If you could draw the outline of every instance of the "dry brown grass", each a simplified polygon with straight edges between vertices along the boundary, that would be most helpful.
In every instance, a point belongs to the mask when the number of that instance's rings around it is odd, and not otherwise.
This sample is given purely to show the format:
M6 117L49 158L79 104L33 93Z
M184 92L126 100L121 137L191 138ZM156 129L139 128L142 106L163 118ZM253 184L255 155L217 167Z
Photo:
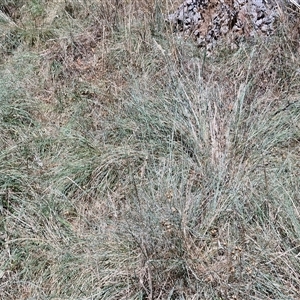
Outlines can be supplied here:
M236 52L223 45L210 56L187 40L176 37L164 24L162 13L172 9L169 1L77 1L5 1L0 7L9 20L1 24L0 113L0 196L1 204L0 227L0 299L300 299L299 241L300 237L299 210L300 131L299 124L299 33L291 12L283 19L276 35L267 39L245 42Z

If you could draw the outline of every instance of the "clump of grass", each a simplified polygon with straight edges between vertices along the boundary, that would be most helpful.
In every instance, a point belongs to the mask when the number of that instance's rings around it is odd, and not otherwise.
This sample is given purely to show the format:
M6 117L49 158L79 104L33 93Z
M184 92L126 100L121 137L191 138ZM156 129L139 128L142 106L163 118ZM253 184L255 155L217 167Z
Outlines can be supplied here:
M1 218L0 296L4 299L53 298L72 299L293 299L299 296L299 176L299 81L297 75L299 62L294 54L295 41L284 43L291 33L286 22L286 31L257 44L245 43L236 53L225 48L219 49L209 57L186 40L177 39L161 26L163 17L160 13L168 4L156 1L149 6L146 2L98 3L91 1L85 6L79 1L60 3L60 19L48 20L47 24L55 34L53 39L34 44L21 40L22 56L16 48L6 55L1 80L0 182ZM58 12L49 2L39 2L42 11ZM40 23L47 17L43 13L35 16ZM22 9L32 14L32 3Z

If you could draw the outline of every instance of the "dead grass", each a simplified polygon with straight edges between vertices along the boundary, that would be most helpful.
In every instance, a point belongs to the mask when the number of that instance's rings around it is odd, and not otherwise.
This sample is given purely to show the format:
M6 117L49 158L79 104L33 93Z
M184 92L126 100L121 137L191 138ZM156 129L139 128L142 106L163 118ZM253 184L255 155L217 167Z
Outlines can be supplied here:
M0 250L0 299L296 299L300 298L299 241L300 237L299 208L300 133L299 122L299 34L295 30L295 18L285 18L276 35L267 39L246 42L235 52L223 45L207 58L205 51L195 48L191 42L174 36L164 25L162 13L171 9L171 4L163 1L99 1L56 1L29 1L25 2L5 1L0 8L8 18L2 22L0 84Z

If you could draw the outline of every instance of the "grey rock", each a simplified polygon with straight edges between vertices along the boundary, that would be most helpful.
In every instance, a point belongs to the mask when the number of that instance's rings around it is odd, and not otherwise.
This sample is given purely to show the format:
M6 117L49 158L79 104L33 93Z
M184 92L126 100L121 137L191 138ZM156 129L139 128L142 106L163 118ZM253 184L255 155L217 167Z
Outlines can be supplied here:
M279 14L277 5L265 0L221 0L212 2L209 0L185 0L179 7L175 13L171 14L166 18L168 22L175 25L185 35L191 34L199 46L205 46L211 48L216 45L217 41L231 32L229 42L232 43L230 40L235 40L235 35L249 37L257 35L270 35L274 30L275 21Z

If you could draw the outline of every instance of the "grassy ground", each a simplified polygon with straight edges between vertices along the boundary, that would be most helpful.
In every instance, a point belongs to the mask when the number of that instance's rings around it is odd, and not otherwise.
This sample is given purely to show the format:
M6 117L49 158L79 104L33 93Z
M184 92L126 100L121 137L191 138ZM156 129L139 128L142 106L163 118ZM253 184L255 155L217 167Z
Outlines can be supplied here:
M190 41L176 37L164 23L163 13L173 10L170 1L89 1L3 0L0 5L0 208L0 299L300 299L300 94L299 23L290 10L283 12L275 36L246 42L236 51L222 44L209 56Z

